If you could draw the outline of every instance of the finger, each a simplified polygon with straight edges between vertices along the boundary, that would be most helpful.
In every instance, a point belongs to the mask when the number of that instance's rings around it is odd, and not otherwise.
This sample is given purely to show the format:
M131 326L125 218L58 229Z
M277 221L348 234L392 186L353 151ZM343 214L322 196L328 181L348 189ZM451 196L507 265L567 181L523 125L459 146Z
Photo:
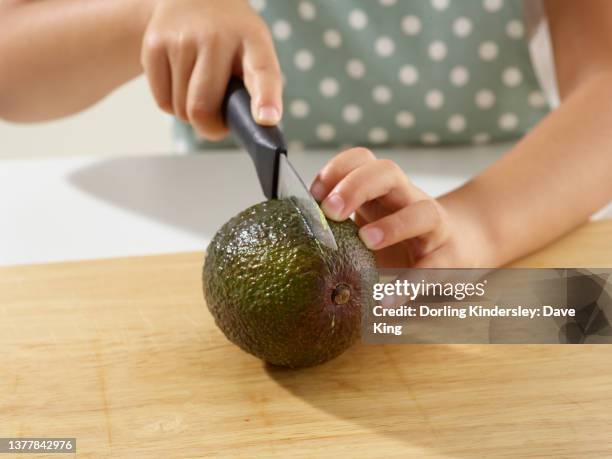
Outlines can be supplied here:
M273 42L268 30L262 27L249 34L243 43L243 49L242 67L244 83L251 97L251 109L253 117L260 125L273 126L280 122L282 115L282 92L283 86L282 77Z
M337 221L342 221L366 203L378 198L384 198L393 210L404 207L413 202L426 197L423 192L410 183L401 169L391 160L383 159L369 162L353 170L340 181L323 201L321 206L326 215Z
M187 111L186 106L188 87L192 71L195 64L197 53L195 43L191 43L183 41L177 41L169 52L169 58L171 70L172 86L172 103L174 114L182 120L186 122L188 121Z
M173 113L172 100L172 88L170 66L166 48L163 42L156 37L148 37L144 44L141 57L141 62L150 88L153 96L158 106L167 113Z
M341 179L353 170L366 163L375 161L376 157L369 149L358 147L346 150L338 154L325 165L318 174L312 184L310 190L313 195L318 202L322 202Z
M398 211L379 220L364 226L360 229L359 234L361 238L368 248L374 250L378 250L398 243L402 241L435 232L439 230L442 231L441 227L443 223L442 209L439 203L432 199L428 199L418 201L413 204L403 208Z
M210 46L200 50L189 83L187 99L187 114L189 121L199 135L210 140L220 140L226 135L228 130L222 116L221 107L229 78L231 74L234 49L222 49L216 46Z

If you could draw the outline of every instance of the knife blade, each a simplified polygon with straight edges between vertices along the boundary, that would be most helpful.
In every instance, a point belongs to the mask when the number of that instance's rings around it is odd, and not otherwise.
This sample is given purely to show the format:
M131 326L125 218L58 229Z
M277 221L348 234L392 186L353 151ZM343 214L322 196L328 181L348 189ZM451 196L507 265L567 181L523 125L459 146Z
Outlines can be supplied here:
M337 244L323 213L301 178L287 158L287 149L282 131L277 127L260 126L252 117L250 105L250 97L241 79L236 77L231 77L222 107L224 117L233 135L247 151L253 160L264 195L269 199L290 199L300 212L304 219L308 228L315 239L325 246L337 250Z
M288 199L292 200L303 216L314 237L326 246L337 251L337 244L324 215L317 203L293 167L285 154L281 154L279 160L279 165L277 189L277 194L280 199Z

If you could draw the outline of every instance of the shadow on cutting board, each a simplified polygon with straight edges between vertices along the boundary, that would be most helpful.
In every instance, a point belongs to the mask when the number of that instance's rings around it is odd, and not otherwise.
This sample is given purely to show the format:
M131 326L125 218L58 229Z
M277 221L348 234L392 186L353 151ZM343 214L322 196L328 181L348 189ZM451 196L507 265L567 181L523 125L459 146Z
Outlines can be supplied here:
M500 452L512 452L512 457L521 457L539 447L546 448L554 441L545 435L536 436L538 429L555 422L550 407L563 392L571 399L571 391L563 386L563 366L554 361L550 367L528 364L533 355L553 354L553 347L492 345L487 347L468 345L365 345L359 344L337 359L320 366L294 371L267 365L266 372L284 389L322 411L376 433L415 447L423 447L450 457L477 458L498 456ZM573 437L588 435L587 429L560 427ZM533 382L544 378L548 384L535 386ZM570 405L568 412L577 408Z

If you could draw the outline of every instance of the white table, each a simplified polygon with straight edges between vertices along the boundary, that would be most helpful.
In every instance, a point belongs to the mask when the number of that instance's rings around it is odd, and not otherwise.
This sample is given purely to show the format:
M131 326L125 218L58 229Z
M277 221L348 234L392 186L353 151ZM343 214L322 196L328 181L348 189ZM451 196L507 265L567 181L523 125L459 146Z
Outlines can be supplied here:
M220 225L241 210L263 199L252 164L246 154L233 151L220 151L205 154L101 157L81 157L54 159L6 160L0 163L0 265L21 264L199 250L204 249ZM408 151L381 151L378 156L392 158L402 167L416 184L432 195L439 195L459 185L494 161L507 149L507 145L453 149L415 149ZM332 152L291 153L290 158L308 185L318 170L332 157Z

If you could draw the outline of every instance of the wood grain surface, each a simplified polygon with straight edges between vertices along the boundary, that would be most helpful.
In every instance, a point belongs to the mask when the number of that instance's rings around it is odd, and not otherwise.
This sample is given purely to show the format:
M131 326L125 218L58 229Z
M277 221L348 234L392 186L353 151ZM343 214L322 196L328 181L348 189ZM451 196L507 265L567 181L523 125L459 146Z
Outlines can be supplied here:
M214 325L202 298L200 276L203 253L17 267L0 269L0 436L54 436L77 437L77 458L296 457L433 457L440 458L541 457L612 458L612 347L607 345L425 345L377 346L357 345L337 359L319 367L296 371L268 367L229 343ZM612 220L590 224L516 265L568 267L612 266ZM66 455L33 455L58 459Z

